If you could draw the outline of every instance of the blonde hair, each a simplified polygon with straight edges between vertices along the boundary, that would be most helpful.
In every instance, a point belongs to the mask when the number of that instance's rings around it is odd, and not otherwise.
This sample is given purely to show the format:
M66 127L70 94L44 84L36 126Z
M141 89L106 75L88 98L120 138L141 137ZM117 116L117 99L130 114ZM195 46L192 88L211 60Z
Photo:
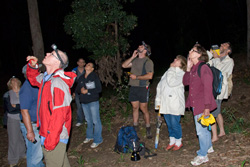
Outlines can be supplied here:
M180 68L185 72L187 68L187 61L186 57L185 57L181 55L178 55L175 57L181 61L181 67Z
M11 90L12 90L13 86L12 88L12 81L14 80L18 81L17 82L20 89L22 83L21 82L19 79L14 76L12 78L11 77L7 83L8 89Z

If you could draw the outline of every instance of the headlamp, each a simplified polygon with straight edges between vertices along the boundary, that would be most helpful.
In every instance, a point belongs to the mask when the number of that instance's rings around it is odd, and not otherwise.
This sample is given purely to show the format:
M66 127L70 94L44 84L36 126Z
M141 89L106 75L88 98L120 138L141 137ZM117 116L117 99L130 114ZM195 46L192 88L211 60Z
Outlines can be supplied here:
M64 69L68 66L68 62L66 63L64 63L61 57L58 52L57 46L54 44L51 45L52 48L55 52L58 58L62 65L63 70Z
M144 47L147 52L147 55L150 56L151 54L151 52L149 51L147 46L145 42L143 40L142 43Z

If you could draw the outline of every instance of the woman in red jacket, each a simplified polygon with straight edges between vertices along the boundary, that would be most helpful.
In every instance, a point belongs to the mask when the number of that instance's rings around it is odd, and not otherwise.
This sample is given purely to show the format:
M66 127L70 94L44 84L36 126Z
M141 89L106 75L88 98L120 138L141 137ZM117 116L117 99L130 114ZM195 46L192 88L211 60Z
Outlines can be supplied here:
M191 108L193 112L196 129L199 140L200 149L197 151L197 155L191 163L191 164L196 166L209 161L207 154L214 151L212 146L211 137L211 133L207 127L203 127L197 121L203 114L205 117L210 115L210 111L214 110L216 108L216 104L215 100L213 96L213 90L212 86L213 78L212 72L208 66L204 65L201 68L201 77L199 77L197 71L198 67L201 62L208 62L208 56L205 49L201 45L197 44L189 51L189 54L187 64L187 70L183 78L183 85L189 85L189 94L186 103L186 107Z

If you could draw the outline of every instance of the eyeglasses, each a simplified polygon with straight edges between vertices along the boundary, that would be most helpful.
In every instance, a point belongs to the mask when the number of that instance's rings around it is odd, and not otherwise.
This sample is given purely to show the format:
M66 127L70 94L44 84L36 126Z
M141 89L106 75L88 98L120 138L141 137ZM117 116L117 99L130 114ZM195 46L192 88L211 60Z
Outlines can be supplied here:
M55 57L55 58L59 60L59 58L52 53L50 54Z
M193 49L192 49L189 51L198 53L200 52Z

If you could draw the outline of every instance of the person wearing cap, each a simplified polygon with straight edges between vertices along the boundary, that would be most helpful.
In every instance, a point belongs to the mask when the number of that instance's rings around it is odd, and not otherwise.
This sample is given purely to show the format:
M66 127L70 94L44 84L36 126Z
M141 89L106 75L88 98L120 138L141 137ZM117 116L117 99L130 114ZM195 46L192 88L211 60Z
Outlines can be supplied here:
M220 49L219 56L216 52L210 51L212 52L207 52L210 59L208 63L212 66L216 67L218 69L222 72L223 78L221 93L217 96L216 102L217 106L217 109L212 112L213 115L216 119L216 123L212 125L212 142L216 142L221 137L225 135L224 124L223 117L221 113L221 104L223 100L224 99L228 99L231 94L233 82L232 84L232 74L234 66L234 60L229 56L232 52L232 46L230 42L225 42L220 45ZM219 127L219 136L217 133L217 123Z
M23 73L26 79L21 88L19 93L20 101L20 106L21 110L22 118L20 125L23 136L25 140L27 150L26 153L26 157L27 167L40 167L45 166L42 160L43 160L43 156L40 137L39 136L39 131L37 127L36 128L37 118L37 105L38 91L38 87L33 87L28 80L26 76L26 72L27 66L26 64L22 69L22 73Z
M26 74L29 81L31 85L39 87L37 113L38 111L37 127L40 128L39 132L41 139L42 148L46 164L47 167L63 166L66 167L70 166L66 151L66 147L69 140L70 132L71 129L72 113L70 104L72 100L71 94L70 90L75 80L76 74L72 72L65 72L64 70L67 66L68 62L68 58L66 54L60 50L58 50L56 46L52 44L53 51L50 53L46 53L46 55L42 62L46 69L45 73L40 73L38 67L38 59L33 56L27 56L26 60L28 61L27 69ZM34 142L33 138L30 142Z
M149 57L151 53L151 47L143 42L142 41L142 45L139 45L138 49L134 51L132 56L128 59L123 62L122 67L125 68L131 68L130 75L129 85L130 85L129 97L129 101L131 102L133 110L133 125L138 132L139 126L138 128L139 122L138 124L139 118L139 108L143 112L146 125L146 135L148 139L152 138L150 124L150 116L148 110L149 88L150 81L153 77L154 71L154 66L153 62Z

